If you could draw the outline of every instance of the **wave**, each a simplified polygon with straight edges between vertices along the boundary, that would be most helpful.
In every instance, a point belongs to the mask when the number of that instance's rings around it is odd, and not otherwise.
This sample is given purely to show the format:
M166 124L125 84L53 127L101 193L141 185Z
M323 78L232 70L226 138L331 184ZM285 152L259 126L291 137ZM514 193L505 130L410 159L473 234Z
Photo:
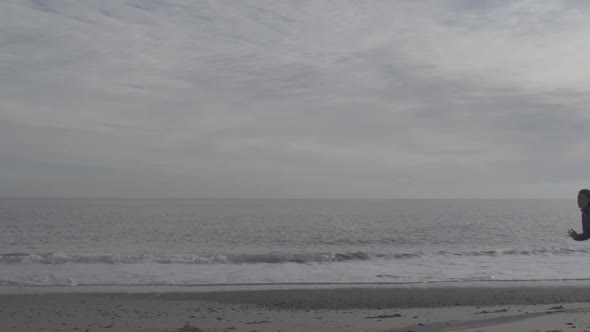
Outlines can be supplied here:
M362 252L355 252L351 253L314 253L310 254L300 253L290 254L272 253L268 254L216 255L178 255L174 256L164 255L151 255L147 254L135 255L103 254L74 254L52 253L37 254L27 253L14 253L0 254L0 264L96 264L100 263L107 264L139 264L144 263L167 264L241 264L264 263L302 263L325 262L334 262L356 260L368 260L372 258L369 254Z
M0 264L144 264L148 263L153 264L245 264L268 263L276 264L285 263L326 263L351 261L415 259L425 257L458 257L487 256L491 257L512 256L538 256L590 254L590 249L558 248L542 248L540 249L513 249L469 251L444 251L426 252L422 251L391 253L382 253L350 252L340 253L336 252L318 253L278 253L256 254L226 255L219 254L215 255L160 255L142 254L136 255L114 254L79 254L57 253L10 253L0 254Z

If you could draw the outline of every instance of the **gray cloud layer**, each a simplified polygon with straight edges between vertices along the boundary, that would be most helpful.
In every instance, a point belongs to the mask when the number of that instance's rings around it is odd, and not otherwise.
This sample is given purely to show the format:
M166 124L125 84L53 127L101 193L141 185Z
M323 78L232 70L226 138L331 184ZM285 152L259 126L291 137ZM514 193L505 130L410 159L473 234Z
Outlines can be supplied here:
M590 157L589 66L590 5L586 2L560 1L488 1L484 7L473 1L339 1L50 0L7 0L0 3L0 196L233 197L572 197L578 188L589 186Z

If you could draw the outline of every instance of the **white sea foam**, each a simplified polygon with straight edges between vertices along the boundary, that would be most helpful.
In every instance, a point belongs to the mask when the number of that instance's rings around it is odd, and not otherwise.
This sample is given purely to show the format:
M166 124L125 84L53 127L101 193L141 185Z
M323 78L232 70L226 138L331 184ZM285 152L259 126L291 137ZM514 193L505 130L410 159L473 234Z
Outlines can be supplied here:
M486 256L494 257L503 256L545 256L556 255L561 256L590 254L590 249L576 248L539 248L537 249L514 249L467 251L446 251L426 252L422 251L395 253L370 253L362 252L340 253L333 252L323 253L279 253L257 254L227 255L222 254L212 255L163 255L141 254L137 255L119 254L78 254L56 253L10 253L0 254L0 264L141 264L145 263L162 264L249 264L268 263L272 264L291 263L335 263L349 261L376 260L392 260L419 259L423 257L444 257L449 258L453 257Z
M101 263L87 264L4 264L0 266L0 285L41 286L62 285L67 286L84 285L191 285L234 284L266 284L270 285L292 283L423 283L476 281L535 280L588 279L590 268L578 263L588 256L567 255L525 256L456 256L452 259L441 259L441 256L423 256L417 259L344 261L336 263L294 263L220 264L168 264L146 263L122 264Z

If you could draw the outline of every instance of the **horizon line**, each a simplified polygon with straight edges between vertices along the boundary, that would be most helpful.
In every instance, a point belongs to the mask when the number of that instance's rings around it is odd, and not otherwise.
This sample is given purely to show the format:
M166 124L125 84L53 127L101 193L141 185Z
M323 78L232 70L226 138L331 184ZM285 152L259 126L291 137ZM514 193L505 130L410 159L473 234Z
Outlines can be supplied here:
M123 200L569 200L573 198L537 198L509 197L505 198L493 197L482 197L468 198L452 197L448 198L426 197L407 197L403 198L399 197L344 197L310 197L306 198L302 197L223 197L136 197L82 196L78 197L68 196L0 196L0 199L100 199Z

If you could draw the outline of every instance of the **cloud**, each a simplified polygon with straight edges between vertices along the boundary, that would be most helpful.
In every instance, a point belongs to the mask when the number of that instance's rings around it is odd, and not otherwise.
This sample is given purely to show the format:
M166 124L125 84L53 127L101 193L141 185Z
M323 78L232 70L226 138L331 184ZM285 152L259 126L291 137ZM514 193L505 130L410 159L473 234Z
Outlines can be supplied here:
M525 1L495 1L482 4L469 1L373 1L247 1L129 0L125 1L11 0L0 3L0 176L2 196L249 197L481 197L567 197L585 184L590 142L585 130L589 125L587 56L590 46L585 37L590 31L590 8L585 2Z

